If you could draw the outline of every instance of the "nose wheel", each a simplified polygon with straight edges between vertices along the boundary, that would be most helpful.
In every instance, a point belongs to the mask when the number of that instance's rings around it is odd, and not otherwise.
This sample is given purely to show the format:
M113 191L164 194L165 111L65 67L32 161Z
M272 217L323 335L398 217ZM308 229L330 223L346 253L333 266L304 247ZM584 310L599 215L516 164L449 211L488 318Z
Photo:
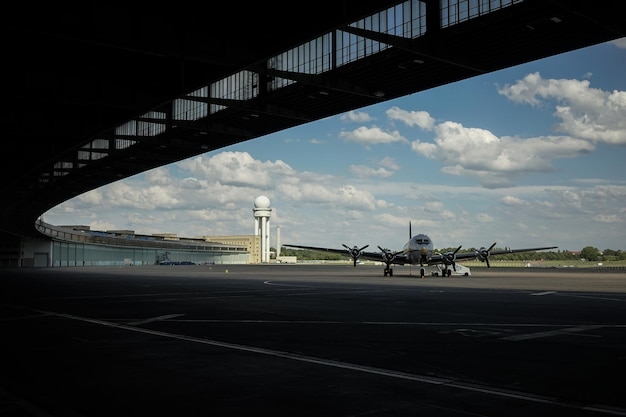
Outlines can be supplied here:
M393 269L388 267L384 269L384 277L390 276L389 277L393 276Z

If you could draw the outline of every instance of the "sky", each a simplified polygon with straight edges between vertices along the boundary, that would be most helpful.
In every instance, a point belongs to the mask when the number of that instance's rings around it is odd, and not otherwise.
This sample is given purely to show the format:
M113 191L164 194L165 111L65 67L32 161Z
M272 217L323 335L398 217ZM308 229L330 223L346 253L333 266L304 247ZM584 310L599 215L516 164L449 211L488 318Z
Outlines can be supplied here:
M174 233L182 237L254 234L253 200L262 195L270 199L270 246L290 244L339 248L343 245L401 250L410 234L427 233L436 248L491 246L518 248L558 246L558 250L578 251L587 246L626 251L626 38L614 41L562 54L373 105L230 146L145 172L77 196L44 213L43 220L54 225L88 225L93 230L133 230L138 234Z

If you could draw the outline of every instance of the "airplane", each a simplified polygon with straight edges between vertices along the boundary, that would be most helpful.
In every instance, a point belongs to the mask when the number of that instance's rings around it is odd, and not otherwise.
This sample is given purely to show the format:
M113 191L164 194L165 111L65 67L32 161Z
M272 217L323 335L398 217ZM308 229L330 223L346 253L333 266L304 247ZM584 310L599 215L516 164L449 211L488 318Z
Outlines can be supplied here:
M412 235L410 222L409 225L409 239L401 251L394 252L378 246L379 252L363 252L369 245L359 248L355 245L351 248L344 244L344 249L338 249L308 246L284 244L281 246L342 254L348 253L353 260L354 266L357 267L357 260L361 258L376 261L385 262L384 277L393 276L392 264L405 265L420 265L420 277L424 279L426 266L436 265L441 267L442 275L450 278L453 270L456 271L456 262L462 260L475 259L485 263L490 268L489 257L498 255L552 249L558 248L557 246L491 251L496 245L495 241L489 248L482 247L474 252L458 253L462 246L458 246L455 250L444 253L435 252L433 243L431 238L425 234Z

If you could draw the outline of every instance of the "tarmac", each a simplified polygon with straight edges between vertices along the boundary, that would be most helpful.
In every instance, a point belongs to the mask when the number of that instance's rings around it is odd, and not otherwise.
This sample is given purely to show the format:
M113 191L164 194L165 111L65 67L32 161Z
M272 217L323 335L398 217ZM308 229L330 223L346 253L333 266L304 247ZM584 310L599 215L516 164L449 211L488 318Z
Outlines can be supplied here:
M472 277L419 277L419 268L395 267L393 277L383 277L383 266L273 264L267 265L192 265L129 267L83 267L3 270L0 285L1 372L0 377L0 416L101 416L122 415L178 416L237 415L310 416L626 416L626 402L622 382L626 369L626 271L524 268L472 268Z

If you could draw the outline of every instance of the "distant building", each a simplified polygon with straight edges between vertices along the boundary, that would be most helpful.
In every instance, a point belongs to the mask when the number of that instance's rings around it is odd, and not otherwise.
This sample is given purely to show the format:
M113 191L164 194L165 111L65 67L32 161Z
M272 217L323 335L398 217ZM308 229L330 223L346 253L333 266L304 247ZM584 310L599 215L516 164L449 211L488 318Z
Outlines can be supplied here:
M17 266L24 267L103 266L135 266L165 264L242 264L249 263L250 256L247 245L228 244L205 240L201 238L182 238L170 233L155 235L138 235L130 230L93 231L87 226L54 226L39 220L35 226L42 234L42 238L26 238L22 239Z
M244 247L249 254L248 263L255 264L262 262L261 251L261 235L232 235L230 236L202 236L201 238L206 242L212 242L239 247Z
M178 236L174 233L157 233L150 235L140 235L131 230L91 230L90 226L76 225L54 226L38 220L35 226L43 234L42 238L24 238L19 251L18 266L22 267L131 265L214 264L269 263L271 258L270 243L270 219L271 211L269 198L259 195L254 201L253 213L255 224L255 235L204 236L191 238Z

